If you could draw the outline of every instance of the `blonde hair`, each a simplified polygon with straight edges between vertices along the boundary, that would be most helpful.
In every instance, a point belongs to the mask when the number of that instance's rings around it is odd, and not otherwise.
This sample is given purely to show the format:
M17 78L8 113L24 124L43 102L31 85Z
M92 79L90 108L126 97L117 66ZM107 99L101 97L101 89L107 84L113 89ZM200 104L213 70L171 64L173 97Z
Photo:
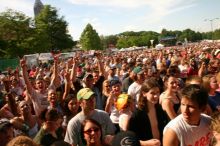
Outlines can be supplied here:
M110 87L110 81L109 80L105 80L102 85L102 93L104 94L108 92L105 90L106 89L105 84L108 84Z
M202 78L198 76L191 76L187 78L186 81L186 85L192 84L192 82L196 82L200 84L202 84Z
M220 113L218 112L212 115L211 125L210 123L210 128L212 131L216 131L216 132L220 133Z
M202 84L205 89L206 89L209 93L211 88L210 85L210 80L213 76L214 77L216 76L210 74L205 76L202 78L203 83Z

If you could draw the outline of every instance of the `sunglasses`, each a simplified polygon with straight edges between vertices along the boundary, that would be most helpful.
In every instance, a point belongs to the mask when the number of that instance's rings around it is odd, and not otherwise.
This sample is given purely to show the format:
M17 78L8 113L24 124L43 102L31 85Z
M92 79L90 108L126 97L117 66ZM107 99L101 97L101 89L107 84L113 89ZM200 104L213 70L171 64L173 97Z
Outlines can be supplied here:
M89 134L91 134L93 132L97 132L101 129L97 128L91 128L85 131L84 132L84 133Z

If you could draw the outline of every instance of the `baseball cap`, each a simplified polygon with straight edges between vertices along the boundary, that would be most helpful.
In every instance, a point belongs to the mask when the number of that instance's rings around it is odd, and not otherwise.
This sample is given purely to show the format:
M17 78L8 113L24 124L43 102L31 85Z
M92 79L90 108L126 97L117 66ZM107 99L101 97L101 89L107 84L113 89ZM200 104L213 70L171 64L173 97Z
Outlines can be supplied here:
M1 119L0 120L0 131L2 131L5 127L12 126L12 125L8 119L4 118L3 118Z
M110 68L111 70L116 69L116 65L110 65Z
M133 70L134 73L137 74L142 74L143 72L142 67L138 66L139 67L135 67Z
M112 141L112 145L115 146L140 146L140 143L138 139L137 138L135 133L131 131L124 131L117 133L114 137Z
M77 94L77 100L85 99L89 99L91 96L95 94L90 88L84 88L80 90L79 90Z
M110 79L110 84L111 88L112 86L117 84L121 84L121 82L119 80L115 79L111 80Z

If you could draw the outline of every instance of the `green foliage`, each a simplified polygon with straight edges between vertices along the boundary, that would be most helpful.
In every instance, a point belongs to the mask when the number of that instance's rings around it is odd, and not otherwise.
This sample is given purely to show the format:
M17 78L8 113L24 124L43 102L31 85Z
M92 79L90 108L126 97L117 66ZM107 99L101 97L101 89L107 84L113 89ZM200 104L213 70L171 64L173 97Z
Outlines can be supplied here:
M67 23L64 19L64 17L60 17L58 16L56 8L49 6L51 5L46 5L42 11L40 13L35 19L36 23L36 32L37 36L35 36L36 40L35 41L39 40L38 41L37 46L39 45L40 46L38 50L38 52L44 52L49 50L47 49L57 49L62 50L66 48L71 48L75 45L70 35L68 34L67 33Z
M102 36L100 37L103 48L105 48L116 47L116 46L118 39L117 35L110 35L108 36Z
M119 48L126 48L136 46L140 47L141 46L146 46L150 47L151 43L150 44L150 40L154 40L154 44L158 43L158 36L159 34L155 32L151 31L144 31L136 32L130 31L128 32L124 32L118 35L119 37L116 45L118 49Z
M18 56L21 57L26 54L46 52L53 48L60 49L60 50L70 48L70 49L77 43L72 40L71 36L67 32L67 23L64 19L64 17L59 17L56 9L48 5L44 7L44 8L35 20L35 26L32 18L26 16L22 13L14 10L9 9L4 12L0 13L0 54L2 58L13 58Z
M220 29L218 29L214 31L213 36L214 41L215 40L220 39Z
M87 24L84 30L81 35L80 39L80 43L82 47L83 50L101 50L103 49L100 37L99 36L95 29L94 30L91 24Z
M22 56L25 52L29 52L28 48L29 48L31 44L28 38L32 33L32 31L30 27L31 18L24 15L23 13L11 10L12 9L9 9L4 12L0 13L0 43L1 57L10 58L18 56Z

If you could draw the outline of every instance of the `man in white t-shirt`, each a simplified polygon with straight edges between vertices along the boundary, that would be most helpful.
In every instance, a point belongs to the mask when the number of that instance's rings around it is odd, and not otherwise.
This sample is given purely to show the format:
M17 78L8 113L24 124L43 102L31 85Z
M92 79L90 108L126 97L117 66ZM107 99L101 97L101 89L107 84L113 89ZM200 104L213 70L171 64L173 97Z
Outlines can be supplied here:
M137 104L140 93L141 86L145 79L144 72L140 66L139 66L135 68L134 67L133 71L136 75L135 79L134 77L134 82L129 86L128 90L128 94L134 99L135 103L135 105Z
M182 90L181 109L181 114L174 119L169 122L164 129L163 136L163 146L202 146L209 146L209 144L211 137L211 132L209 128L210 122L211 122L211 118L207 115L201 114L206 108L208 98L208 94L206 90L198 85L188 85Z
M28 97L29 97L31 102L32 102L34 110L36 115L39 116L41 112L49 106L49 103L47 99L48 94L48 90L51 89L56 89L55 82L57 79L58 74L57 71L57 62L55 59L54 64L54 75L50 85L48 88L46 88L45 83L45 81L41 78L36 79L35 84L35 88L33 88L29 80L29 77L27 71L27 67L26 63L24 59L23 58L20 62L20 64L22 68L23 77L25 82L27 93Z

